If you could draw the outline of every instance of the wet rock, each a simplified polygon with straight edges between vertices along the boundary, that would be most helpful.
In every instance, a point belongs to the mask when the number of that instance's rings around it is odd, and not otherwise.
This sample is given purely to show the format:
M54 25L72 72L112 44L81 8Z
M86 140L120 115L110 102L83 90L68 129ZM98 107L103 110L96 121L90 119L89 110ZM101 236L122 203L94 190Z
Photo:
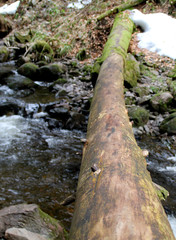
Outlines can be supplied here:
M171 114L166 118L165 119L161 124L160 126L160 130L162 133L166 133L165 132L169 134L176 134L176 112Z
M0 38L2 38L9 34L12 30L12 23L1 15L0 16Z
M17 103L19 102L15 102L14 99L0 99L0 116L6 115L10 115L19 114L17 113L21 110L21 106Z
M67 128L72 129L83 129L85 126L85 116L83 114L76 112L71 112L71 118L69 118L66 124Z
M29 231L24 228L18 228L12 227L14 228L10 228L6 230L5 234L5 238L8 240L23 240L21 239L26 240L45 240L49 239L45 237L40 234L31 232L32 231Z
M52 81L56 80L60 77L62 77L62 75L65 71L66 73L66 68L63 64L59 63L54 63L52 64L46 65L39 68L38 71L38 78L42 81L52 82Z
M60 120L64 122L65 124L68 119L69 119L70 115L69 111L70 109L69 105L67 103L63 102L64 103L48 105L45 110L49 115L49 116L58 120Z
M41 210L36 204L18 204L20 205L16 205L4 208L0 211L0 237L4 237L5 233L9 229L14 227L17 228L22 228L33 233L36 233L45 236L46 239L52 239L50 240L59 239L65 239L64 235L64 231L59 222L51 217L47 214L42 211ZM24 229L23 232L24 234Z
M157 94L156 94L151 98L150 103L150 104L153 109L154 110L158 112L164 112L168 110L169 103L170 104L171 104L173 97L170 92L161 92Z
M13 68L10 66L6 66L0 65L0 84L4 84L4 78L5 78L12 74L12 72Z
M137 81L140 75L140 71L139 62L136 60L132 54L128 54L125 62L124 77L125 82L124 83L126 87L135 87L137 85Z
M4 46L0 46L0 62L3 63L1 62L6 62L8 58L9 54L8 48Z
M4 78L4 80L7 86L12 89L15 90L29 89L36 88L37 86L37 84L36 84L30 79L21 75L13 74L9 75L8 77Z
M33 63L29 62L30 63L25 63L21 66L19 67L17 71L18 71L18 73L29 78L34 80L37 79L37 75L39 67Z
M131 107L128 111L129 116L130 118L134 123L134 127L144 126L148 121L149 119L149 113L146 109L142 107L134 106L135 107Z

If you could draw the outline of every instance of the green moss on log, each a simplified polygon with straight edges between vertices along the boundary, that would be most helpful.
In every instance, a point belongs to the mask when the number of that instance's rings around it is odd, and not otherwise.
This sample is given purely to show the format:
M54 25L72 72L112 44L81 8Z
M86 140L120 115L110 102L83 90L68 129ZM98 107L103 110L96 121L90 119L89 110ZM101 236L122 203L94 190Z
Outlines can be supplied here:
M129 17L129 13L125 12L123 12L118 14L117 14L116 18L115 18L113 26L110 34L106 43L101 57L97 59L97 60L92 70L91 76L92 75L95 79L95 76L98 76L101 64L112 54L118 54L122 56L124 60L125 61L129 44L133 30L134 26L134 24Z
M118 13L114 21L113 27L104 48L102 56L100 57L98 61L99 63L103 63L111 54L116 53L122 56L124 59L125 60L131 37L133 30L134 25L130 18L129 19L129 14L127 13L128 12Z

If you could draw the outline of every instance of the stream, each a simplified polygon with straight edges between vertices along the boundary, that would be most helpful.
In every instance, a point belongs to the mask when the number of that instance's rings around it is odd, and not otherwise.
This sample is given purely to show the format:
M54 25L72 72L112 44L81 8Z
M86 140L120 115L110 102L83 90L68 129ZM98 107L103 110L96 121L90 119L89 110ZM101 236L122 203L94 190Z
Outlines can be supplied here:
M39 205L41 209L62 222L65 228L69 231L74 208L74 203L67 206L59 205L64 199L75 192L78 178L81 161L82 146L81 139L85 137L85 129L73 128L63 128L62 125L58 126L53 118L48 117L47 111L48 107L65 100L65 97L61 98L55 93L48 91L48 85L37 82L39 88L27 93L26 91L13 89L4 83L0 85L0 179L1 183L0 198L0 208L7 206L22 203L35 203ZM167 139L163 140L148 136L143 136L137 139L139 146L143 149L148 149L150 153L147 159L148 167L154 182L159 184L164 187L170 192L170 196L163 204L175 235L176 235L176 147L172 142ZM82 86L81 91L85 90L91 96L90 84L85 83L81 85L78 78L68 76L70 84ZM1 64L1 70L3 66L11 69L14 78L20 79L21 77L15 70L15 63ZM8 113L3 114L4 107L9 109ZM18 105L18 111L13 105Z

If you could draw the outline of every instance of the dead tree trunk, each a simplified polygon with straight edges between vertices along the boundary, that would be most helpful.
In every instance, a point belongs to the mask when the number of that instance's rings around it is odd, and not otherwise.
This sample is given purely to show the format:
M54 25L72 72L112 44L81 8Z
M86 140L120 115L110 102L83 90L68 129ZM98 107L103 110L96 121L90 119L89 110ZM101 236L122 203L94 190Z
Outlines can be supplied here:
M83 156L77 191L76 204L70 234L70 240L155 240L175 240L166 215L155 190L149 173L146 169L146 163L141 150L137 145L134 137L125 106L123 91L123 76L124 54L121 55L117 49L127 50L130 37L132 23L126 14L121 14L119 18L121 19L120 24L113 28L113 33L109 39L112 43L116 43L116 47L109 49L107 41L104 61L101 68L95 90L89 118L87 137L87 141L84 147ZM129 36L126 40L126 47L122 46L124 43L122 37ZM112 35L114 40L116 35L116 41L112 41Z

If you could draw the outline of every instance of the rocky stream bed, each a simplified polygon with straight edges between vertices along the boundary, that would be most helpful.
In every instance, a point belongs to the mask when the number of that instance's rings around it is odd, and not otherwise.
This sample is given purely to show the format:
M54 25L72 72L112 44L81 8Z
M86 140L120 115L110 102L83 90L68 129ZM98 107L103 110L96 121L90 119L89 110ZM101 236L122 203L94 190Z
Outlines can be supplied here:
M0 48L0 129L1 137L0 144L1 148L0 153L1 187L0 200L1 208L11 205L24 203L36 203L46 212L61 222L65 229L69 231L74 208L74 203L64 206L60 203L69 196L75 193L81 160L82 148L86 135L86 130L95 81L95 77L93 64L87 64L81 61L86 58L85 52L81 50L75 58L64 57L60 58L61 55L53 55L53 49L44 41L37 41L29 47L29 38L33 37L33 33L29 31L26 35L17 34L5 41L1 41ZM145 60L142 54L128 54L124 76L125 81L124 93L126 105L137 142L142 149L147 149L149 153L147 158L148 168L152 176L153 181L166 188L171 194L163 204L175 232L174 224L176 213L176 194L175 190L176 170L176 93L176 69L173 65L169 68L153 64Z

